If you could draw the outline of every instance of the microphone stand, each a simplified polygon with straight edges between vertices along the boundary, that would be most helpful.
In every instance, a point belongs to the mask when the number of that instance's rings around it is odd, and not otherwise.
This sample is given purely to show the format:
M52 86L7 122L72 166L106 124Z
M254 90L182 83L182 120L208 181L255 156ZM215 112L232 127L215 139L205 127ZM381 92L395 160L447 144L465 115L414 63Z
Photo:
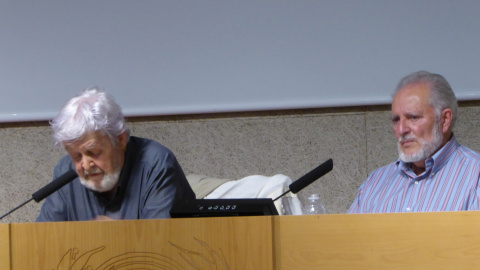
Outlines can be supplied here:
M30 198L30 199L21 204L7 213L0 217L0 221L1 220L5 217L12 213L26 204L33 200L33 198Z
M272 200L275 201L282 197L288 193L290 192L290 188L289 190L285 192L276 198Z
M65 185L72 181L78 176L75 170L71 169L70 170L60 176L36 192L32 194L32 198L23 203L1 217L0 216L0 220L15 211L29 202L33 200L38 203L39 202L54 192L61 188Z
M285 195L289 192L291 192L295 194L316 180L332 170L333 166L333 161L331 158L311 171L294 182L289 185L289 190L285 192L273 200L274 201L275 201Z

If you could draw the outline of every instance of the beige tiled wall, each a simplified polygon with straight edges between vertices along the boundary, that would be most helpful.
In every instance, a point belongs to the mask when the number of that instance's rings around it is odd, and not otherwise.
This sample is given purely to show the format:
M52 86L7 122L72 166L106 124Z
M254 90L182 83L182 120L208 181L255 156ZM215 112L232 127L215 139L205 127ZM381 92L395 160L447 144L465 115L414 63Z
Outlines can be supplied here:
M284 174L295 180L329 158L334 159L334 170L299 193L302 200L310 193L320 193L329 213L345 213L354 198L359 185L373 169L391 162L397 158L395 139L391 130L389 106L374 106L370 107L336 108L274 112L245 113L197 116L160 117L128 120L133 135L154 139L170 148L176 155L186 174L201 174L214 177L236 179L255 174L267 175ZM52 170L58 159L64 155L64 151L53 146L50 129L47 123L5 123L0 125L0 216L30 198L32 193L51 181ZM480 151L479 124L480 101L461 102L460 117L455 133L459 141L475 150ZM32 201L0 222L33 222L38 214L41 205Z

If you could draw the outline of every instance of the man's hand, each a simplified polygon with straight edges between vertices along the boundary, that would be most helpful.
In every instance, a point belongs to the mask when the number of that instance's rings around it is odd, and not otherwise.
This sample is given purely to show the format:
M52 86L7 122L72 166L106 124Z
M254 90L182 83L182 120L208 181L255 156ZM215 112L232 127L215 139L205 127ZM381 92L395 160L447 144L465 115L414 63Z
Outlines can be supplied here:
M107 216L101 215L98 216L97 215L94 219L94 220L101 221L111 221L116 220L112 218Z

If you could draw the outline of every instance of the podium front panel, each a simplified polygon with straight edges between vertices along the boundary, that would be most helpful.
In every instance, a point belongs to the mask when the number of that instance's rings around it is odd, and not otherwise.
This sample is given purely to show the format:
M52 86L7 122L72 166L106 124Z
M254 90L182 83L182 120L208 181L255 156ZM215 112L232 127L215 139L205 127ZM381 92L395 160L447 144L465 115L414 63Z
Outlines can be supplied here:
M421 269L480 269L480 211L462 212L421 213L373 214L351 214L304 216L283 216L275 218L274 224L276 268L284 270L291 269L391 269Z
M10 269L10 241L9 224L0 224L0 269Z
M273 269L272 218L267 216L256 217L196 218L153 220L111 221L67 222L11 224L12 270L27 269L142 269L169 269L173 270L204 269Z

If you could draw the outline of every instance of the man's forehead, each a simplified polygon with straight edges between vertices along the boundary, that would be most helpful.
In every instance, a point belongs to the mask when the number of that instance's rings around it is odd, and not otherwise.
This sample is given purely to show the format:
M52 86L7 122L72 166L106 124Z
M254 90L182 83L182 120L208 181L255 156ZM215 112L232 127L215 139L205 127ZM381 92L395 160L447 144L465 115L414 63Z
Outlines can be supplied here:
M416 82L418 83L414 83L407 85L401 89L395 94L394 99L394 103L396 99L397 100L400 100L407 99L411 97L417 97L423 100L429 101L430 97L431 89L431 85L428 83L420 82Z
M408 86L400 90L395 96L392 103L392 111L397 110L417 110L421 109L423 110L432 107L430 103L430 90L428 85L422 84L416 84L414 85Z
M93 148L98 146L102 146L106 143L110 141L110 137L102 132L100 132L96 131L98 132L93 132L87 133L77 140L73 142L67 143L64 144L65 149L86 148Z

